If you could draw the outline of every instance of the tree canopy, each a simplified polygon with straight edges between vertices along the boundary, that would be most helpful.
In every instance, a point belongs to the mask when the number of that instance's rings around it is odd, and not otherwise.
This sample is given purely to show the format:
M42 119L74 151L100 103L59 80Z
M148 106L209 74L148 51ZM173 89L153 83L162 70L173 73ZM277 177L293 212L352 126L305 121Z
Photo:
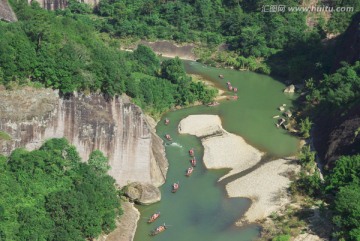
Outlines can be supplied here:
M186 75L183 64L178 58L170 67L171 61L166 60L162 62L149 47L141 45L132 53L118 50L120 46L118 41L98 32L98 28L103 22L93 16L83 14L88 12L82 3L70 1L69 9L52 12L41 9L35 1L29 7L25 0L14 3L19 22L13 23L0 23L0 83L10 88L14 83L21 84L29 84L57 89L64 95L69 95L75 91L92 92L102 92L106 97L111 97L125 93L132 97L134 102L153 115L158 115L172 108L175 104L180 105L192 104L196 101L207 102L215 97L215 93L202 84L200 88L194 89L190 84L191 78ZM169 74L163 74L165 69Z
M106 174L106 168L100 169L93 166L105 166L107 159L98 151L93 152L90 157L89 164L82 162L74 146L70 145L65 139L51 139L42 145L39 150L29 151L22 149L15 149L9 157L0 156L0 236L2 240L82 240L95 238L103 232L107 233L115 229L115 218L121 214L121 210L114 179Z

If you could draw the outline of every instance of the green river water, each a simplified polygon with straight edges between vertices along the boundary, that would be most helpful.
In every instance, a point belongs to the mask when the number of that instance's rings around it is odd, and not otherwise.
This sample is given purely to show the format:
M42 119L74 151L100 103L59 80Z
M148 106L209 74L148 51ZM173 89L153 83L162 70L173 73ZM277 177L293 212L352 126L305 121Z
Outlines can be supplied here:
M161 138L166 134L170 134L172 138L172 144L165 140L166 154L170 164L166 183L160 188L162 195L162 200L158 203L148 206L137 206L141 213L134 241L156 240L161 241L249 241L254 239L259 235L260 227L255 225L250 225L240 228L234 225L235 221L241 218L251 203L249 199L243 198L228 198L224 187L225 183L218 183L217 180L229 170L207 170L202 163L203 150L200 140L193 136L187 135L181 135L176 132L179 121L189 115L198 114L215 114L221 117L223 126L227 131L240 135L250 144L273 157L283 157L296 153L298 146L298 140L282 129L275 126L276 120L272 116L281 114L278 110L279 105L286 104L286 109L290 108L295 97L283 93L284 85L268 76L247 72L242 72L226 69L218 69L204 66L200 63L184 61L188 74L197 74L211 81L217 86L225 90L227 81L231 82L233 86L239 88L237 101L225 100L218 106L212 107L198 106L167 113L163 118L170 118L170 124L166 126L162 118L157 127L157 133ZM185 177L185 171L190 165L188 152L189 148L194 148L197 161L197 166L191 177ZM164 223L168 225L168 229L156 236L149 236L150 231ZM153 224L146 223L148 217L156 211L161 211L161 216ZM177 193L171 193L171 184L180 181L180 187ZM218 74L223 74L225 78L219 79Z

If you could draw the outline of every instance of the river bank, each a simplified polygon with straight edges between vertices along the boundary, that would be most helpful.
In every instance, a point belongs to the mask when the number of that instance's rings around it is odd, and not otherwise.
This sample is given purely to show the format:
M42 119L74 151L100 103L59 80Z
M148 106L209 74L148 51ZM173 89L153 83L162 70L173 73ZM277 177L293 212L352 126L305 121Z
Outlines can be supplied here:
M116 222L116 229L109 234L108 235L104 234L95 240L97 241L132 241L135 235L137 224L140 218L140 212L134 206L134 204L127 201L121 201L121 205L122 207L123 213L120 217Z
M279 210L281 207L290 202L286 189L290 183L290 175L299 170L298 165L294 163L294 158L287 158L268 162L245 175L231 182L226 185L226 190L229 197L245 197L251 199L252 204L245 214L246 215L237 222L237 226L246 223L254 223L268 216L273 212ZM210 169L231 168L231 171L226 175L220 178L220 180L253 167L261 161L263 153L246 143L243 138L227 132L222 127L219 116L213 115L191 115L180 121L179 128L179 133L194 135L201 139L202 144L204 147L204 155L203 160L206 167Z
M136 40L138 41L127 43L123 43L119 50L128 51L134 51L140 43L141 44L150 47L154 52L162 57L171 58L179 57L179 58L183 60L195 61L199 58L194 54L194 51L195 45L190 43L181 45L177 44L173 41L163 40L154 41L154 42L143 40Z

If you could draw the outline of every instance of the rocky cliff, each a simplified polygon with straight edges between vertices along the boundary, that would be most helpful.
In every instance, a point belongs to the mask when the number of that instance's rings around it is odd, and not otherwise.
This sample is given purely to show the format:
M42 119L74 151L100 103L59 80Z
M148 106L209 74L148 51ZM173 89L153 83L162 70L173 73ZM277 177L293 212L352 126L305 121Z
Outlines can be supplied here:
M353 18L352 22L344 33L344 34L339 37L337 45L335 49L335 58L332 71L334 72L341 66L341 60L351 64L356 61L360 60L360 13L357 13Z
M68 4L68 0L35 0L36 1L40 4L41 7L50 10L62 9L66 8L67 4ZM90 5L93 6L97 5L99 1L100 0L79 0L79 2L85 3ZM28 0L29 3L34 0L32 0Z
M37 148L47 139L65 137L77 148L83 160L87 160L91 152L96 149L101 150L109 159L111 167L109 174L115 178L118 184L122 186L134 181L151 184L158 186L164 183L168 165L164 152L162 141L155 133L148 120L139 107L131 103L127 97L115 98L107 102L102 95L94 94L88 96L80 94L67 98L60 98L57 92L47 89L38 89L27 88L13 91L0 90L0 131L7 133L11 138L0 138L0 153L7 155L14 149L18 147L24 147L30 150Z
M15 14L10 6L8 2L8 0L0 0L0 20L3 20L9 22L13 22L17 21L16 15Z
M327 166L331 167L338 158L343 155L352 155L360 153L360 104L356 105L344 114L338 113L330 117L326 115L320 118L316 121L316 125L314 129L314 144L320 156L325 162Z

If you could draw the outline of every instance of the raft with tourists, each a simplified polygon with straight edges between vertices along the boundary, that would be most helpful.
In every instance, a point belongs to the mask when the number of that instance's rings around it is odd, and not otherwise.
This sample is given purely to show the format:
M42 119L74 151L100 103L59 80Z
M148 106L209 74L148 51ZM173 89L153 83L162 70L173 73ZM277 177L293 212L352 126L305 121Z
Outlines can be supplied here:
M196 167L196 164L197 162L195 157L193 157L190 161L190 162L192 166L192 167Z
M232 100L230 99L234 100L237 100L238 98L238 96L236 95L234 96L229 96L228 95L227 100Z
M147 222L148 223L152 223L153 222L160 217L160 212L157 212L155 213L151 216Z
M167 225L166 227L165 223L162 225L161 225L154 230L149 234L152 236L154 236L166 230L167 229Z
M172 186L172 193L178 192L177 191L179 188L179 182L175 183L173 183Z
M193 167L189 167L186 171L186 174L185 174L188 178L193 172L194 168Z
M166 134L165 137L168 141L172 141L172 139L170 135L168 134Z
M193 148L189 150L189 154L190 156L194 156L194 149Z
M214 101L216 102L212 102L207 105L208 106L210 107L219 105L221 103Z

